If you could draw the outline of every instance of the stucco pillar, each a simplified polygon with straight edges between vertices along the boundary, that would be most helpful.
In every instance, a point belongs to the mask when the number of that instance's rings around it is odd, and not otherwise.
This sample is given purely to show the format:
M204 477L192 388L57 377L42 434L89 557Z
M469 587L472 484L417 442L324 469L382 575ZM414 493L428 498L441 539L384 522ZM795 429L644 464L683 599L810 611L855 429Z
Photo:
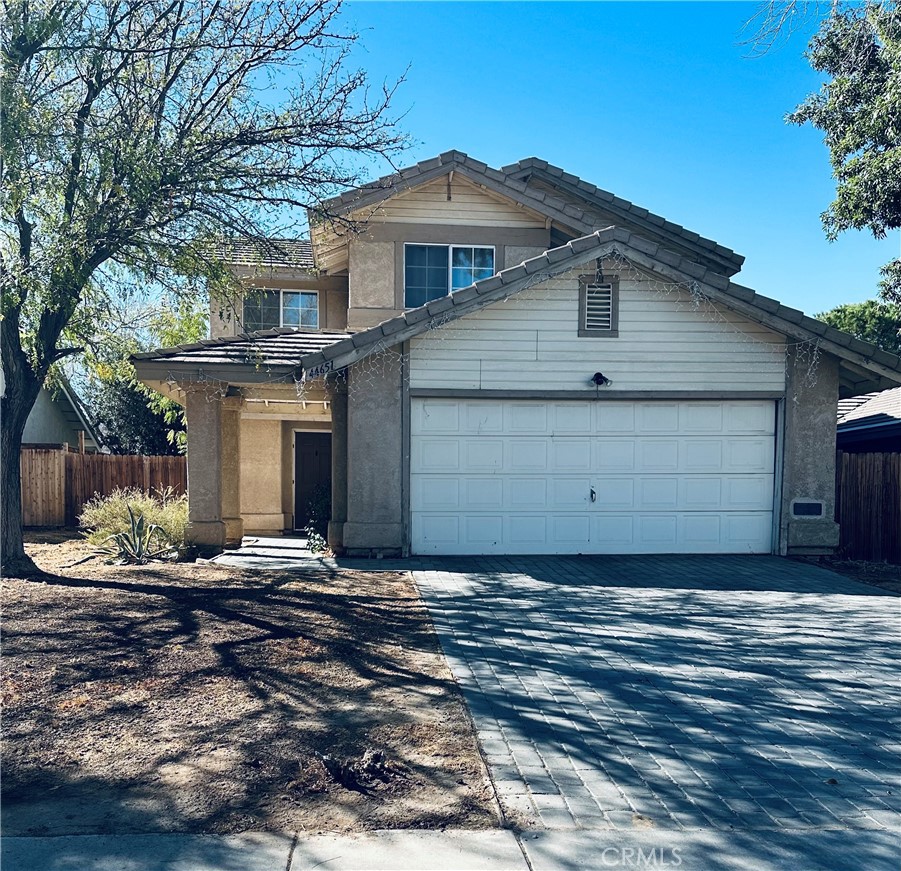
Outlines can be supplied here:
M836 413L839 388L838 359L825 353L815 353L811 347L804 345L790 348L787 354L786 369L786 396L784 406L784 444L780 536L780 553L785 554L829 554L839 544L839 527L835 520Z
M349 555L367 555L373 552L386 555L401 555L404 546L403 419L404 384L402 359L396 352L386 351L350 368L348 403L348 472L347 521L344 525L344 550Z
M347 519L348 485L348 472L347 468L348 456L347 442L348 438L348 398L346 381L329 383L329 394L332 424L331 443L331 515L328 527L328 544L335 553L341 553L344 545L344 525Z
M203 550L219 550L229 543L240 541L241 533L240 506L240 398L222 398L220 392L203 385L187 385L185 406L188 432L187 468L188 478L189 522L186 531L187 541Z
M241 491L240 487L241 471L241 411L244 401L239 397L227 396L221 400L221 454L220 465L222 520L225 525L225 544L240 544L243 534L243 522L241 514Z

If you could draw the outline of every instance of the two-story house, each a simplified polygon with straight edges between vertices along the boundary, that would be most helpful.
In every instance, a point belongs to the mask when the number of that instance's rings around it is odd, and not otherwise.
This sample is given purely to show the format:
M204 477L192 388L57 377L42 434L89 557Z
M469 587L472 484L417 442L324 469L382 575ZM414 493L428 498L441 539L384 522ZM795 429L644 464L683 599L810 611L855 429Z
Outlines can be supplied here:
M219 548L249 532L273 534L302 527L309 498L318 483L331 482L330 543L348 554L655 553L807 553L828 551L838 542L834 513L835 406L838 398L901 385L901 360L732 281L744 259L733 251L535 158L495 169L452 151L326 202L329 213L357 223L313 221L309 241L277 243L261 255L236 246L227 258L253 291L243 299L213 302L211 341L139 355L135 364L142 380L187 406L190 537L201 546Z

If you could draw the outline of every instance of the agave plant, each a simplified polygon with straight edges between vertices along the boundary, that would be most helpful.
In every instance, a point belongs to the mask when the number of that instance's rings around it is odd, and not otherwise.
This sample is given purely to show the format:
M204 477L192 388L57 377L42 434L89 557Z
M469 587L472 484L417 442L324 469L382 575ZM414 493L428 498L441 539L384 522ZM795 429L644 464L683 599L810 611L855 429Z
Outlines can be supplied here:
M130 505L127 505L131 528L108 536L100 547L101 551L112 556L112 561L141 565L156 559L173 558L178 552L160 525L147 522L142 513L135 514Z

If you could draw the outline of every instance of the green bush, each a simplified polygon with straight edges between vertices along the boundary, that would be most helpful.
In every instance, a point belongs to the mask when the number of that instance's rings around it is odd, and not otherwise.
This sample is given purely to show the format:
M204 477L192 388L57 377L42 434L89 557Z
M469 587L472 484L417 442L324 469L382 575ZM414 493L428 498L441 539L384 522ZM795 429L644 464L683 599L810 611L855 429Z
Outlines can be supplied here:
M185 529L188 519L188 504L186 495L177 496L170 487L148 494L138 488L130 489L118 489L106 497L97 496L85 504L79 519L79 526L84 532L88 541L95 546L101 546L112 536L123 534L128 535L132 529L132 511L135 517L143 517L146 524L157 526L168 541L179 550L183 549L185 540Z
M328 551L327 535L329 522L331 514L331 487L330 482L317 486L307 507L308 521L303 530L307 537L307 547L314 553L320 553Z

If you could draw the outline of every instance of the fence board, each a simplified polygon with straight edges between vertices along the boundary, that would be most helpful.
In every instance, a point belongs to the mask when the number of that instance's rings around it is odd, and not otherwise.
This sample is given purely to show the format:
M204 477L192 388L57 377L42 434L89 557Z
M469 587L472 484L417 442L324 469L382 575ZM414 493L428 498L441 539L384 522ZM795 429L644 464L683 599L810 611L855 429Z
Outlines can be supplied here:
M65 447L29 447L21 450L23 522L25 526L39 527L75 525L84 504L96 495L106 496L118 488L138 488L146 492L170 487L178 494L185 493L187 488L186 459L182 456L142 457L138 456L72 453Z
M23 523L27 526L63 526L65 522L65 449L55 448L35 448L27 451L23 450L20 457L20 466L22 477L22 499Z
M901 453L858 453L838 452L837 465L837 485L836 520L841 524L841 554L847 558L901 563Z

